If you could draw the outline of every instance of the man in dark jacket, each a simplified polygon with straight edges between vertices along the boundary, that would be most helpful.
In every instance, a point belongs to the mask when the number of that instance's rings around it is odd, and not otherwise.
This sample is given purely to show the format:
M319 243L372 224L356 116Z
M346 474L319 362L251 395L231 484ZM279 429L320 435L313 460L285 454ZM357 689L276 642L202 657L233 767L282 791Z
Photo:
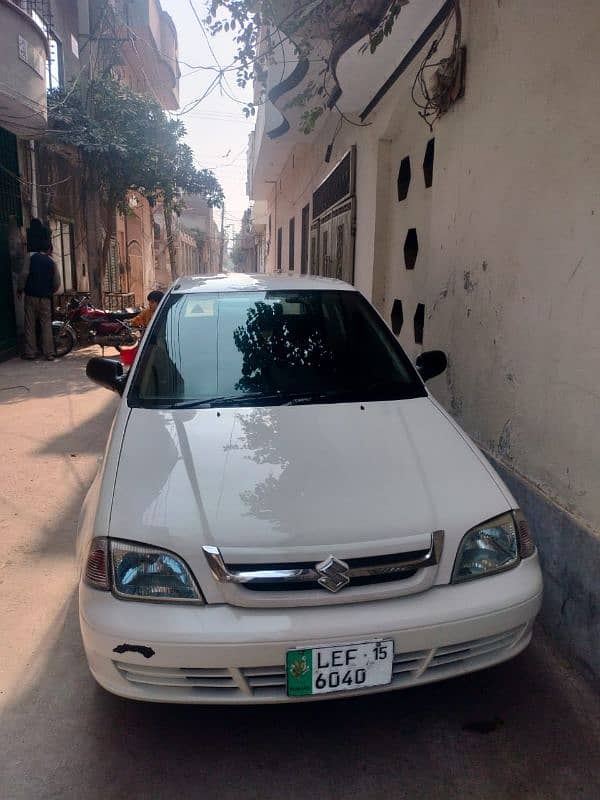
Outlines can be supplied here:
M48 244L46 248L30 255L28 268L22 273L19 285L19 296L24 292L25 296L24 307L25 359L31 360L35 359L37 350L36 333L37 320L40 324L43 356L49 361L54 360L54 345L52 329L52 295L57 292L61 285L60 276L56 263L52 258L52 245Z

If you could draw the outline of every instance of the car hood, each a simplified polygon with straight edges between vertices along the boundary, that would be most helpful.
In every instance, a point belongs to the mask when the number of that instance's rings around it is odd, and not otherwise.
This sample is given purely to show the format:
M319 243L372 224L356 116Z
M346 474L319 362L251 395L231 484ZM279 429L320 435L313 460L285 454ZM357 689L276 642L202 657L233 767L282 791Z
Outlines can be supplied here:
M428 545L432 531L440 529L457 538L471 527L510 508L510 497L473 445L429 397L402 401L223 410L160 410L132 409L126 426L115 484L109 535L153 544L194 556L206 544L219 546L229 561L301 560L321 557L333 548L347 556L400 552Z

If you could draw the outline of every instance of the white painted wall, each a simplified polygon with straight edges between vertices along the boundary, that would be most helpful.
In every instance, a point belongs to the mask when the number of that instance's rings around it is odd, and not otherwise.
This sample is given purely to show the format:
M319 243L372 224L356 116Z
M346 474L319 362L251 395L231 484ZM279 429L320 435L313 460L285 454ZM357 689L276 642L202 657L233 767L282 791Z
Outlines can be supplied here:
M435 127L436 156L433 188L425 189L420 167L430 133L415 113L408 96L414 69L396 90L397 107L387 133L391 141L388 242L382 307L388 315L395 297L403 300L405 321L400 340L412 356L420 349L413 342L412 318L418 301L426 304L425 349L441 347L450 353L450 370L433 385L437 395L476 439L593 527L600 528L600 502L597 489L600 460L600 272L597 267L600 246L600 117L595 102L600 55L596 43L600 34L600 8L595 0L578 0L567 5L543 0L489 2L473 0L466 13L468 58L466 97ZM416 269L412 273L403 268L403 244L407 229L416 226L421 244ZM413 178L407 201L397 202L395 180L402 157L411 156Z
M600 529L600 502L597 491L600 462L600 271L597 266L600 249L600 117L596 100L599 68L600 8L596 0L574 0L569 5L553 0L464 0L464 41L468 48L466 95L436 126L432 135L409 98L416 64L393 87L362 129L345 123L336 141L330 166L322 160L338 120L332 117L310 146L297 146L280 175L275 223L275 186L266 207L272 218L272 237L267 269L275 268L277 226L283 225L283 268L287 268L287 222L296 215L296 270L300 263L301 210L325 175L353 143L357 145L357 226L355 284L389 317L394 299L402 299L405 322L399 339L412 358L422 349L442 348L449 353L450 365L447 375L432 382L433 391L475 439L589 525ZM419 234L419 253L415 271L405 270L402 250L407 231L414 226ZM412 181L407 200L398 203L396 183L400 161L407 155L411 158ZM435 137L434 185L426 190L421 167L428 139ZM426 306L424 346L414 343L413 318L418 302Z

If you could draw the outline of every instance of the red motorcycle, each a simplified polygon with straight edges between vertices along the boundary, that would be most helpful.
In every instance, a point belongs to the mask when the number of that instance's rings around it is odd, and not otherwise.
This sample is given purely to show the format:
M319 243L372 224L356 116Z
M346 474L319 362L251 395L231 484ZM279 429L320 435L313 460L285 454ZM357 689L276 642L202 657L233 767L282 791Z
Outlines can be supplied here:
M113 347L120 351L121 347L131 347L139 341L139 333L126 322L138 314L140 310L120 311L110 311L96 308L87 296L72 298L64 310L61 319L53 320L52 324L56 357L62 357L69 353L75 345L98 345L103 348Z

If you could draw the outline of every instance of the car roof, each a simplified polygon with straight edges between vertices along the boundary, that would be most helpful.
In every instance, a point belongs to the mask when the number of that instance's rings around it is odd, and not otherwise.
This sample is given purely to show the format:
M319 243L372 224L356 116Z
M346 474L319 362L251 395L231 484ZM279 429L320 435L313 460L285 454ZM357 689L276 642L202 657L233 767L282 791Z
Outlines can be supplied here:
M171 291L177 293L229 292L244 291L302 290L319 290L356 291L355 287L340 280L310 276L296 276L285 274L269 274L224 273L224 274L188 276L177 279Z

